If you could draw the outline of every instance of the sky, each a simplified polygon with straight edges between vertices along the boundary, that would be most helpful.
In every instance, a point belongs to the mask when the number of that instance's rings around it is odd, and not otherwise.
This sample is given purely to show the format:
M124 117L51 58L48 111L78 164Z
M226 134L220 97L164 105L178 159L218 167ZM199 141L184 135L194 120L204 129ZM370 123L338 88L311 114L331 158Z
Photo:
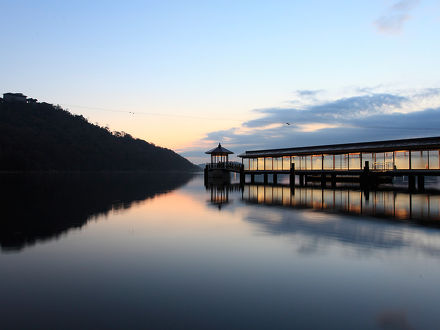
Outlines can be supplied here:
M58 104L99 124L174 150L197 163L207 161L205 151L220 142L235 153L256 149L440 135L440 4L439 0L299 1L214 1L80 1L44 1L0 0L0 28L2 32L0 51L0 93L17 92L51 103Z

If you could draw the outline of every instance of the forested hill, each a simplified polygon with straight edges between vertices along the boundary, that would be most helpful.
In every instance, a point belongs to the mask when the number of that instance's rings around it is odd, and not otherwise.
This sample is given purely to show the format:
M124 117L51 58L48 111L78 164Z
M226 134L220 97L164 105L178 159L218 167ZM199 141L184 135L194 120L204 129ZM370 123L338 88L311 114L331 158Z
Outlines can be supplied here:
M111 132L106 128L91 124L82 115L74 115L58 106L44 103L6 102L0 98L0 170L114 170L171 171L196 171L200 169L186 159L171 150L159 147L121 132Z

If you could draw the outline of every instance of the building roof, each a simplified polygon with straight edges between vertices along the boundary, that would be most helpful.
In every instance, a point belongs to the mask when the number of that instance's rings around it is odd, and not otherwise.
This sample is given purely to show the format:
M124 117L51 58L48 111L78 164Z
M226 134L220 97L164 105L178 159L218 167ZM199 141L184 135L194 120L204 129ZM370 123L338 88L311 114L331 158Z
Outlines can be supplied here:
M274 157L294 155L330 154L334 154L362 152L381 152L403 150L425 150L430 148L435 149L440 149L440 137L427 137L423 138L405 139L355 143L341 144L313 146L289 148L247 151L238 156L244 158L259 157Z
M205 152L205 154L211 154L222 155L233 154L233 152L221 146L220 142L217 147Z

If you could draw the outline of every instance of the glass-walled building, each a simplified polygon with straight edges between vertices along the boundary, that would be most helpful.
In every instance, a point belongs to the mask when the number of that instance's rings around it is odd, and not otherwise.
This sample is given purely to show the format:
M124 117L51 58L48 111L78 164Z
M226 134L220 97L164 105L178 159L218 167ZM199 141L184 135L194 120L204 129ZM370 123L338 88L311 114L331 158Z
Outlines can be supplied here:
M364 169L367 163L370 170L379 171L414 170L440 170L440 137L423 138L357 143L278 149L247 151L239 156L242 160L245 171L289 172L293 165L296 170L319 171L326 170L335 171L359 171Z

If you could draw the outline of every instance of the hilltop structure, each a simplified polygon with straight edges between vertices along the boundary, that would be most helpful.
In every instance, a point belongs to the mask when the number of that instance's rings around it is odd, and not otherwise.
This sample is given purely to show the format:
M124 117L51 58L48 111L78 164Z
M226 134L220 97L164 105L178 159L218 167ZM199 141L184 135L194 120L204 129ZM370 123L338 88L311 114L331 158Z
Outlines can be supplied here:
M5 102L26 102L27 96L21 93L12 93L8 92L10 93L5 93L3 94L3 98Z

